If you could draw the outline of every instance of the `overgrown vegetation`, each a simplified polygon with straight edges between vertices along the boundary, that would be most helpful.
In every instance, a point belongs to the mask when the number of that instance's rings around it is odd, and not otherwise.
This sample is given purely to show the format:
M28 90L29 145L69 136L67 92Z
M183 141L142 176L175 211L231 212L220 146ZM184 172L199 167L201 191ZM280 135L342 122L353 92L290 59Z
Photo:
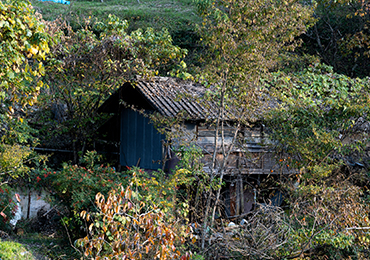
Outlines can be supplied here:
M75 1L69 6L48 2L31 1L33 6L42 14L36 14L28 1L7 0L0 2L0 206L1 230L13 232L7 223L16 209L10 185L47 190L56 202L54 210L67 232L68 241L78 257L116 259L214 259L220 256L241 259L366 259L370 242L369 227L369 111L368 46L369 6L364 0L322 1L309 4L294 0L281 1L262 0L180 1L149 2L108 0L104 1ZM199 102L212 102L214 111L204 121L214 133L214 145L207 162L193 140L181 141L182 116L169 120L152 113L151 119L172 144L180 160L174 172L147 171L131 166L118 171L96 152L88 152L94 148L98 127L107 119L98 113L99 105L125 82L135 79L138 75L147 79L157 75L178 77L196 80L203 84L205 91ZM225 176L228 172L228 158L234 147L240 153L248 153L240 130L257 121L265 124L276 157L282 166L293 169L294 174L272 178L284 195L286 208L256 204L253 212L238 225L228 225L230 221L221 218L222 205L220 195ZM23 254L26 259L33 259L25 247L13 242L0 242L0 259L16 259ZM33 151L39 142L46 149L73 151L72 161L49 163L47 157ZM228 125L234 129L231 145L225 143L225 129ZM184 59L188 52L184 47L190 48L191 59Z
M201 37L195 32L195 24L201 21L200 17L196 15L196 8L192 0L188 0L174 1L170 0L156 1L147 1L129 0L125 1L117 0L110 0L102 2L98 1L79 1L72 0L70 5L65 5L49 2L41 2L37 0L32 0L31 2L35 9L42 14L44 19L50 21L57 19L61 16L72 28L76 29L82 26L84 18L93 17L99 20L106 20L110 14L117 17L121 20L128 20L128 33L140 28L144 30L149 27L153 28L158 31L165 27L169 32L177 46L188 49L191 58L196 54L196 50L199 46L196 41Z

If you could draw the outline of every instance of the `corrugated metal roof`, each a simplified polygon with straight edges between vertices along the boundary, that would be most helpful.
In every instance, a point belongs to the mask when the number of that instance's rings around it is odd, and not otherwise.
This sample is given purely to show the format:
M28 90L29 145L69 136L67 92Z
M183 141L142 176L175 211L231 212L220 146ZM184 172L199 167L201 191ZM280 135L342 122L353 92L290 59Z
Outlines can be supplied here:
M156 77L149 80L138 79L135 85L146 98L162 115L172 117L176 116L181 112L185 112L187 117L190 119L204 119L216 116L217 108L214 104L201 98L204 94L205 88L197 84L190 82L177 82L174 78Z
M135 81L125 83L120 89L110 96L110 97L98 110L102 112L111 112L118 111L121 98L130 105L132 100L130 96L128 87L135 89L138 94L146 100L151 107L159 112L163 115L169 117L174 117L182 113L185 119L194 120L203 120L216 119L218 116L219 106L215 101L206 99L206 92L212 90L205 87L200 84L189 81L185 81L168 77L153 77L149 79L145 79L138 76ZM253 113L249 113L249 121L256 121L266 108L270 106L270 102L262 101L259 106L253 108ZM224 114L224 119L230 121L237 120L238 115L243 114L236 111L241 108L234 107L234 104L229 104ZM135 104L140 107L142 104Z

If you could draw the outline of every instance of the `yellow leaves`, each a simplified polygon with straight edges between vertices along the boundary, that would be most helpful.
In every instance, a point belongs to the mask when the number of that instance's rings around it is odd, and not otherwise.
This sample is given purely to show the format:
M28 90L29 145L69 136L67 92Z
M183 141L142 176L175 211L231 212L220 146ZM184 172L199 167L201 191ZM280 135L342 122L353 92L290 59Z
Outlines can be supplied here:
M39 51L37 47L36 46L32 46L28 51L30 53L26 56L29 58L33 57L31 56L33 55L37 55L38 51Z
M27 104L28 102L28 105L32 106L34 103L33 99L28 99Z
M89 229L89 230L91 233L94 226L94 223L91 223L88 229Z
M180 169L176 171L176 174L190 174L190 171L186 169Z
M85 210L81 212L80 215L81 218L85 218L85 217L87 213Z
M48 35L44 32L43 27L38 19L34 14L27 1L7 1L1 6L0 21L0 27L6 27L8 32L9 37L4 38L4 44L8 47L0 52L0 58L3 62L0 68L0 80L6 87L11 84L12 88L7 95L12 96L17 95L21 96L20 101L24 107L27 102L27 95L33 95L34 88L28 86L33 84L24 84L25 81L30 81L34 80L32 76L39 77L41 68L36 66L32 67L29 66L26 57L30 58L33 56L35 63L39 59L41 54L48 48ZM29 45L32 41L33 45Z
M159 185L158 181L153 177L152 178L152 183L155 185Z
M369 244L370 242L370 238L369 240L368 236L360 236L359 239L362 244Z

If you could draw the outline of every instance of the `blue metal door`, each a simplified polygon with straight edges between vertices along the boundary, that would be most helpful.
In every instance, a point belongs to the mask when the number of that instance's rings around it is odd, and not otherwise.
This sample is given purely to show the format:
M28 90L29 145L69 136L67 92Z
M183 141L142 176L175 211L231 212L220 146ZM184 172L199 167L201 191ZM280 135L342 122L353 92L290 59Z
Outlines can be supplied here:
M165 137L158 132L150 122L149 118L136 111L127 108L121 109L121 131L120 164L124 166L134 166L138 165L140 168L157 170L162 167L162 143Z

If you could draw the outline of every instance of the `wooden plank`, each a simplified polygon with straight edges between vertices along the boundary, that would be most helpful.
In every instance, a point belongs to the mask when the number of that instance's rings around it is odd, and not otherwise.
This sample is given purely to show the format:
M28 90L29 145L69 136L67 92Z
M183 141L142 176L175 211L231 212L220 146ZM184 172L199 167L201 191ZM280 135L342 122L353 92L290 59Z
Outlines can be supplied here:
M240 190L239 188L240 198L240 214L243 214L244 212L244 190L243 177L242 179L240 175L239 177L239 186Z
M232 182L230 186L230 215L232 216L236 215L236 187L235 182Z
M216 135L215 131L213 130L198 130L198 137L213 137L213 139ZM233 137L235 134L235 130L231 129L229 130L224 130L224 136L227 137ZM220 137L222 136L221 131L218 134L219 138Z

